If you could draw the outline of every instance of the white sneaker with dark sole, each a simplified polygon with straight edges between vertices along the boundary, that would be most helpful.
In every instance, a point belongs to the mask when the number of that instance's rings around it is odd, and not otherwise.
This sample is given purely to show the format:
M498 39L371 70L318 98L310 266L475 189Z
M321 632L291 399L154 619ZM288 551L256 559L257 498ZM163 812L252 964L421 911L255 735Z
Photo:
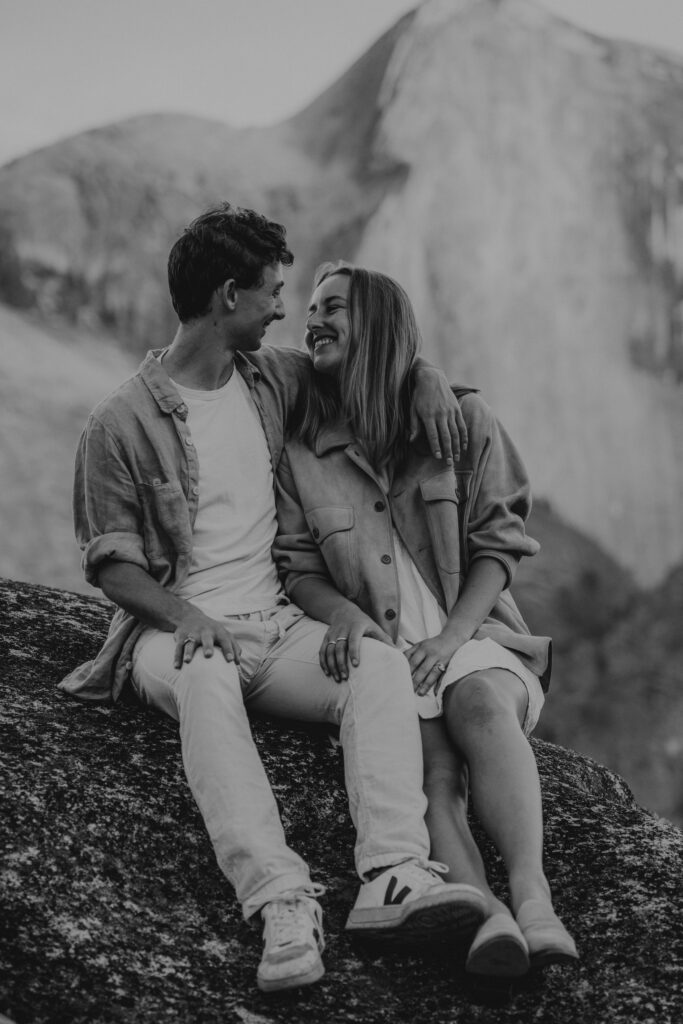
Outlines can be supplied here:
M386 942L411 944L444 938L470 940L486 916L486 899L479 889L466 884L445 883L439 874L447 871L446 866L433 862L406 862L387 869L370 881L362 885L355 904L346 922L346 930L365 939Z
M310 890L295 890L284 893L266 903L261 911L264 924L264 951L257 973L257 984L259 989L265 992L279 991L312 984L322 977L325 969L321 957L325 945L322 926L322 910L314 896L322 894L322 886L311 886Z

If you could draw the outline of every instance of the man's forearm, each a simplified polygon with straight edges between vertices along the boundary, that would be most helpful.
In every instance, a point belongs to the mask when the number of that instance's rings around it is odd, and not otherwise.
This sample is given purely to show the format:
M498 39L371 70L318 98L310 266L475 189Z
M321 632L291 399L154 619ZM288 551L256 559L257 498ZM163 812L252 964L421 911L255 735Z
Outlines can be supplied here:
M106 597L144 624L166 632L173 632L188 610L188 603L160 585L144 569L132 563L110 560L105 562L99 567L98 574L99 583Z

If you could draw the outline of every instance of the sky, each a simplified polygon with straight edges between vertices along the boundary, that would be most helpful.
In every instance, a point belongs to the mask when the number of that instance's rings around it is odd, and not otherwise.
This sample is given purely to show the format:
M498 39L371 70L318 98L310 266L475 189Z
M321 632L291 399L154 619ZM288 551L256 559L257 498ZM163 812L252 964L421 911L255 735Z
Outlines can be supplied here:
M274 123L297 111L329 85L403 14L417 5L417 0L109 0L0 0L0 164L65 136L141 113L172 111L216 118L236 126ZM540 5L581 26L604 35L633 39L683 54L683 0L536 0Z

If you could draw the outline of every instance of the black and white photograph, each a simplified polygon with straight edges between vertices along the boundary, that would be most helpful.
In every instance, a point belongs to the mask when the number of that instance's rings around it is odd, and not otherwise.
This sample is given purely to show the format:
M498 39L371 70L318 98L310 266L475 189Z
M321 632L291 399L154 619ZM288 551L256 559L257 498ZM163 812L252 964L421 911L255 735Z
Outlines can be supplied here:
M675 0L0 0L0 805L0 1024L676 1024L683 1019L683 7Z

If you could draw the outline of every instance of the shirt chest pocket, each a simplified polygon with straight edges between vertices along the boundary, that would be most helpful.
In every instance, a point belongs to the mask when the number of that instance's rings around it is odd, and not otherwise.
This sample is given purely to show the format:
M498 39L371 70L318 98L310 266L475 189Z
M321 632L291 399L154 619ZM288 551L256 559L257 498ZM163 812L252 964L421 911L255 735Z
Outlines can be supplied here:
M433 548L434 558L438 568L445 572L453 574L463 572L464 560L461 550L462 527L461 523L470 474L460 473L456 475L452 470L448 470L420 483L420 488L425 507L428 527Z
M354 532L355 516L353 506L329 506L311 509L305 513L307 522L312 536L320 549L335 586L349 599L355 598L358 594L360 586L357 562L356 541Z
M181 487L174 483L167 483L160 481L154 481L150 483L139 483L136 488L141 507L143 520L143 533L146 555L152 560L167 552L178 552L186 546L183 541L188 539L191 546L191 531L187 501Z

